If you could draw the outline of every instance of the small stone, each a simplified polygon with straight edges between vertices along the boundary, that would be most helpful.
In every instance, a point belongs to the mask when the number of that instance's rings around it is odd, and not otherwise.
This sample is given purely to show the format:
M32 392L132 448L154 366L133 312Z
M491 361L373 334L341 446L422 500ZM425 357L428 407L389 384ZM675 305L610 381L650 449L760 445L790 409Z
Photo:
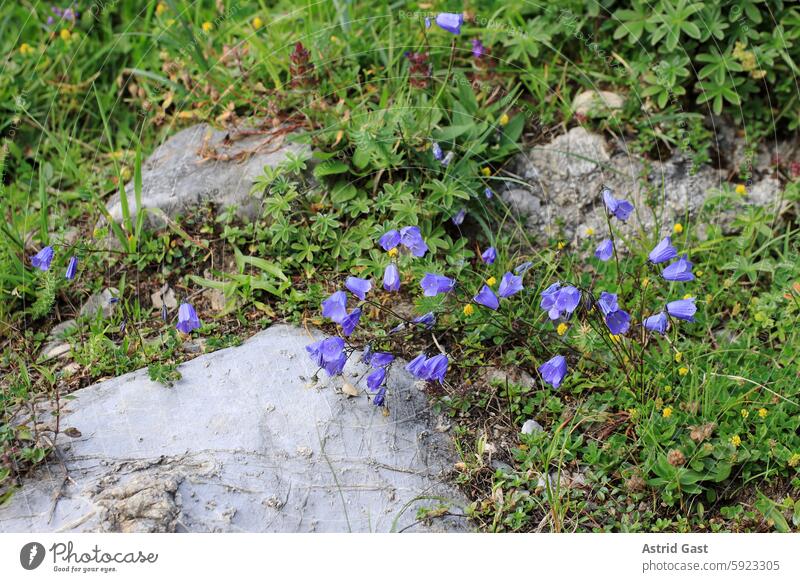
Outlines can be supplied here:
M572 108L575 113L579 115L595 117L606 117L614 112L623 108L625 99L623 97L615 93L607 91L588 90L582 92L575 96L572 103Z
M171 310L178 307L178 303L173 289L169 285L165 283L159 290L151 294L151 300L152 304L155 309L161 309L164 305Z
M532 434L535 432L543 432L544 430L542 426L536 421L532 419L528 419L523 425L521 430L522 434Z
M226 308L227 301L224 295L220 290L216 289L206 289L203 294L209 301L211 309L217 312L222 311Z
M102 310L103 317L110 317L113 313L116 306L111 300L119 297L119 291L115 288L111 287L105 289L101 292L91 295L80 309L80 315L92 317Z
M70 344L66 342L49 342L43 347L41 354L41 360L44 361L65 356L70 353Z

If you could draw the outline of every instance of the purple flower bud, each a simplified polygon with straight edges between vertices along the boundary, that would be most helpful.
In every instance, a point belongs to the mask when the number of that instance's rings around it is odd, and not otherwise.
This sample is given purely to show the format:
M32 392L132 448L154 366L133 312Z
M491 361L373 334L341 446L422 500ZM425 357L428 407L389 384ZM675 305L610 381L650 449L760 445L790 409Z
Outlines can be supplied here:
M459 13L439 13L435 20L436 24L441 28L455 35L459 35L461 31L461 27L463 23L463 14Z
M532 266L532 262L528 261L523 263L519 265L514 269L514 273L517 275L521 275L528 271L531 267Z
M167 307L165 303L162 303L161 314L161 316L162 320L166 323L168 319L168 311Z
M388 251L396 247L400 244L401 237L399 231L395 230L391 230L382 235L378 242L384 250Z
M54 255L54 249L50 246L46 246L31 258L31 264L42 271L48 271Z
M495 262L497 255L496 249L493 247L488 247L481 256L482 260L485 264L492 264Z
M475 59L479 59L483 57L486 53L485 48L480 39L472 39L471 44L472 42L472 54Z
M685 282L693 280L695 278L691 271L693 264L688 259L685 253L681 258L667 266L662 273L663 278L668 281Z
M567 372L567 365L566 360L563 356L557 355L541 365L538 369L542 377L543 381L551 385L555 388L559 388Z
M408 248L412 255L416 257L423 257L429 249L427 245L422 237L419 227L415 226L408 226L400 229L401 243Z
M454 153L453 151L449 151L441 162L442 165L446 167L451 163L454 158Z
M604 239L597 247L595 252L595 256L602 261L608 261L612 257L613 253L613 243L611 239Z
M367 294L371 289L371 282L368 280L351 276L346 279L345 285L347 289L361 300L365 300Z
M444 155L441 147L438 143L434 142L432 145L432 153L435 160L440 161L443 159Z
M392 292L398 291L400 287L400 278L398 269L395 263L392 262L386 267L383 278L383 285L385 290Z
M667 303L666 310L669 316L679 319L691 322L695 321L694 315L697 310L695 303L695 298L691 297L692 298L678 300Z
M483 285L482 289L472 298L477 304L482 305L490 309L495 310L499 309L499 300L495 294L488 285Z
M460 226L463 222L466 216L466 210L462 208L458 212L458 213L451 218L452 223L457 226Z
M662 334L662 335L666 333L668 326L668 316L664 312L660 312L649 317L644 320L644 327L650 331L656 332Z
M66 270L65 277L68 280L73 280L76 274L78 263L77 257L73 256L70 259Z
M436 322L436 317L433 312L429 312L425 314L412 319L412 323L419 324L423 325L426 329L430 329Z
M522 276L517 276L507 271L502 278L498 290L498 296L502 298L507 298L523 290L522 280Z
M362 354L361 361L366 364L370 364L373 353L372 344L367 344Z
M494 195L494 194L490 187L486 187L484 191L484 194L487 199L492 199Z
M425 296L431 297L436 296L442 293L449 293L454 287L455 281L445 276L431 273L426 273L420 283Z
M386 368L377 368L367 376L367 385L370 391L375 392L383 383L385 379L386 375Z
M360 308L356 308L353 310L342 319L341 323L343 334L347 337L349 337L355 329L359 322L362 311Z
M671 238L667 236L659 242L653 250L649 254L649 259L651 263L656 264L668 261L677 256L677 250L671 243Z
M426 29L429 29L431 26L431 20L429 17L425 17L425 19L424 20Z
M630 326L630 315L623 310L616 310L606 315L605 320L608 327L612 334L617 335L623 334L627 332Z
M386 392L386 387L383 385L373 399L373 404L376 406L383 406L384 404Z
M184 302L180 304L178 314L178 322L176 327L180 332L188 334L195 329L201 328L201 323L193 306L188 303Z
M322 316L330 319L336 323L341 323L347 315L346 302L347 304L347 294L343 291L338 291L322 302Z

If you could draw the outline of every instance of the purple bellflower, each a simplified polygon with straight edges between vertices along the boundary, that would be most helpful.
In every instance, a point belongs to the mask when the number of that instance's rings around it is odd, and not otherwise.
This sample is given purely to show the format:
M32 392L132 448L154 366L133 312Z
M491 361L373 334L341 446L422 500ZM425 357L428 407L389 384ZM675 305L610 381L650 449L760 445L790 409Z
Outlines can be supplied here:
M351 335L355 329L359 322L362 312L361 308L355 308L348 314L342 319L341 324L343 333L346 337Z
M662 263L671 260L677 256L677 250L671 243L671 239L668 235L658 243L649 254L649 261L654 264Z
M398 291L400 287L400 278L398 269L395 263L391 262L385 269L383 279L383 286L385 290L392 292Z
M48 271L54 255L54 249L50 246L46 246L31 258L31 264L42 271Z
M557 355L552 358L543 364L538 368L543 380L555 388L559 388L567 372L567 365L566 360L563 356Z
M616 199L610 189L604 188L602 192L603 201L609 213L613 215L622 222L626 222L628 218L634 209L633 205L628 201L623 199Z
M428 247L421 235L419 227L415 226L408 226L400 229L401 243L408 248L412 255L416 257L423 257L428 250Z
M623 310L617 310L606 315L605 320L608 327L612 334L617 335L626 333L630 327L630 321L631 319L629 314Z
M595 256L602 261L608 261L612 257L614 248L613 243L611 239L604 239L597 247L595 252Z
M399 231L394 229L387 232L379 238L379 244L386 252L396 247L400 244L401 240L401 236Z
M435 23L442 29L455 35L459 35L461 31L461 27L464 21L462 13L441 13L436 16Z
M485 250L481 256L482 260L485 264L493 264L495 261L497 256L497 252L494 247L490 247Z
M322 316L330 319L336 323L342 323L343 319L348 316L346 307L347 299L347 294L343 291L338 291L322 302Z
M351 276L346 279L345 285L347 289L362 301L366 299L366 294L370 291L372 286L369 280Z
M187 334L193 330L201 327L201 323L193 306L188 303L184 302L180 304L178 312L178 321L176 328L181 332Z
M381 367L376 369L368 375L367 380L367 385L369 389L373 392L377 391L379 387L383 384L386 376L386 369Z
M473 301L478 304L493 310L497 310L499 307L499 300L495 294L488 285L483 285L482 289L473 297Z
M678 300L667 303L666 310L669 315L674 318L691 322L695 321L694 315L697 310L695 303L695 298L691 297L692 298Z
M650 331L662 334L665 334L668 328L668 316L663 312L659 312L659 313L646 318L644 321L644 327Z
M668 281L685 282L694 280L694 276L691 270L693 265L688 259L686 254L684 254L676 261L667 266L662 273L663 278Z
M442 293L448 293L454 288L455 282L453 279L444 276L431 273L426 273L420 283L424 295L430 297L436 296Z
M511 296L523 290L522 277L513 274L507 271L502 278L498 290L499 297L506 298Z
M76 275L78 263L77 257L73 256L69 260L65 275L65 278L69 280L73 280Z

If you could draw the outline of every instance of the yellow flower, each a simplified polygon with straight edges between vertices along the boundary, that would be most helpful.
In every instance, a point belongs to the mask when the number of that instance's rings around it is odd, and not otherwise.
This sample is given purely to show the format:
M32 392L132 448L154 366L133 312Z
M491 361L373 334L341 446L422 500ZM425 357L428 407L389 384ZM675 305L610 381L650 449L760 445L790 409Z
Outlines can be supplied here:
M738 447L741 443L741 439L737 433L730 438L730 442L734 447Z
M263 26L263 22L261 18L257 16L252 20L252 25L255 30L259 29Z
M472 304L468 304L464 306L463 311L464 315L467 316L471 316L474 312L474 308Z
M569 326L565 323L563 322L559 324L557 328L557 332L559 336L563 336L567 331Z
M648 277L644 277L641 281L641 284L643 288L647 288L650 283L650 281Z
M59 34L61 39L65 41L69 41L71 37L71 33L70 30L65 28L61 30Z
M612 342L617 343L620 341L621 337L620 335L609 334L609 337Z
M684 367L680 367L682 368L679 368L678 372L680 376L686 376L689 372L688 368Z
M683 296L683 299L690 299L694 296L690 293L688 293Z
M735 192L740 195L745 195L747 192L746 188L744 184L737 184L735 188Z
M203 31L204 32L208 33L209 32L213 29L213 25L210 21L206 21L202 23L201 27Z
M585 234L587 236L592 236L595 232L593 228L590 227L586 229Z
M741 411L741 415L743 419L747 419L749 416L749 411L745 409L742 409Z
M22 43L19 48L19 52L23 55L27 55L33 53L33 49L30 45L26 43Z
M709 304L713 301L713 297L711 294L707 294L705 297L705 301L708 305Z
M702 276L704 272L702 270L698 270L694 273L696 277L700 277Z
M398 249L399 248L395 247L387 251L389 256L392 257L396 257L399 253Z
M163 3L158 3L156 7L155 12L157 16L161 16L167 9L167 6Z
M490 287L496 284L496 279L493 275L486 280L487 285L491 286Z
M557 244L557 248L558 250L562 250L566 245L566 243L562 241L559 241Z
M763 419L764 417L765 419L768 414L767 409L763 408L763 407L758 410L758 416Z
M676 352L674 358L676 363L680 363L682 359L683 355L682 352Z
M628 413L631 420L633 420L637 418L639 414L639 413L638 409L634 408L632 408L627 410Z
M673 410L671 407L665 407L662 411L662 417L667 418L671 417Z
M790 458L787 464L791 467L795 467L799 465L800 463L800 453L794 453Z
M491 175L491 169L488 167L484 167L481 169L481 173L485 176L487 176L487 177Z
M672 386L670 385L666 385L664 388L664 392L666 393L670 393L672 390Z
M673 231L675 234L679 234L683 232L684 229L682 224L680 223L676 223L673 227Z
M509 117L506 113L503 113L499 119L499 125L504 126L508 124L510 120Z

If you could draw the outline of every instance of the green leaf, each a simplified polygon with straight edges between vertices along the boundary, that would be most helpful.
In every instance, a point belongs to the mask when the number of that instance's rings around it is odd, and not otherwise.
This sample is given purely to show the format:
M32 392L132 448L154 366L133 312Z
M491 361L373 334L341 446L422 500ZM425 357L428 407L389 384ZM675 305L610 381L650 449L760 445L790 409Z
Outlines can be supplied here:
M324 176L340 174L348 172L350 168L347 164L337 160L326 160L317 165L314 169L314 175L318 178L324 177Z

